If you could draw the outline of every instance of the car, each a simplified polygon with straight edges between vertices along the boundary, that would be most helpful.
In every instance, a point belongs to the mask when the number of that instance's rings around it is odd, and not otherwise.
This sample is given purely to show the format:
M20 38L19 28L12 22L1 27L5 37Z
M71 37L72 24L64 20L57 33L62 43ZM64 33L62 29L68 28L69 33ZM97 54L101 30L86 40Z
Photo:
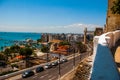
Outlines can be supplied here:
M58 64L58 62L56 61L54 62L52 62L52 66L57 66Z
M61 60L64 62L67 62L68 60L66 58Z
M29 71L25 71L22 75L22 78L26 78L31 76L35 74L34 73L32 70L27 70Z
M57 60L58 64L62 64L64 62L62 60L58 61L60 60Z
M52 68L52 64L51 63L47 63L44 67L46 69L48 69Z
M41 66L40 66L36 68L36 73L44 71L44 68Z
M3 61L0 61L0 67L1 67L5 68L7 65L7 63Z

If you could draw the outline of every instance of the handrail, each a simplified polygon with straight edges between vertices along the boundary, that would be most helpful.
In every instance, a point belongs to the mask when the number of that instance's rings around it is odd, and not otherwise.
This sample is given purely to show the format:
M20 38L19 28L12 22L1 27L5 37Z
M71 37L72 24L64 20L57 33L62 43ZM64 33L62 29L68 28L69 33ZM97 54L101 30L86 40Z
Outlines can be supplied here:
M105 33L99 36L95 36L94 39L94 45L93 58L93 62L91 71L92 73L90 77L91 77L91 80L120 80L120 78L118 70L115 62L111 52L110 49L110 48L114 47L116 42L120 39L120 30L117 30L117 31ZM112 76L110 76L111 74L112 72Z

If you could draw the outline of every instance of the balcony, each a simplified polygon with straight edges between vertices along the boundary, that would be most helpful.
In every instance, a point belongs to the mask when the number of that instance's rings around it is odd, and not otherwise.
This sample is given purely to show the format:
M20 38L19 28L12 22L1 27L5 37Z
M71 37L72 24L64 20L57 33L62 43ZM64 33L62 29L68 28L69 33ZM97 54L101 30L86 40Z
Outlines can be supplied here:
M120 39L120 30L117 30L117 31L105 33L99 36L95 36L94 39L94 45L93 58L92 56L93 60L92 58L93 62L91 72L90 80L120 80L120 78L118 68L115 61L114 57L116 48L119 46L118 43Z

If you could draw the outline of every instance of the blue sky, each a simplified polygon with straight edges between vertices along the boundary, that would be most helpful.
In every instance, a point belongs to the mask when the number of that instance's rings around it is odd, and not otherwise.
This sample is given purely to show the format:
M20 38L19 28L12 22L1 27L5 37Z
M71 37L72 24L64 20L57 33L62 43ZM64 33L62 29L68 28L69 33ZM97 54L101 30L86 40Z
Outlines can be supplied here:
M57 30L59 30L59 32L78 32L79 34L79 31L73 30L72 31L70 30L66 31L59 28L62 28L66 27L69 29L68 25L69 26L75 27L72 25L82 25L79 27L90 25L94 26L94 27L98 25L102 26L105 24L106 18L107 4L107 0L0 0L0 26L1 30L0 31L18 31L37 32L54 32ZM76 28L77 30L77 27Z

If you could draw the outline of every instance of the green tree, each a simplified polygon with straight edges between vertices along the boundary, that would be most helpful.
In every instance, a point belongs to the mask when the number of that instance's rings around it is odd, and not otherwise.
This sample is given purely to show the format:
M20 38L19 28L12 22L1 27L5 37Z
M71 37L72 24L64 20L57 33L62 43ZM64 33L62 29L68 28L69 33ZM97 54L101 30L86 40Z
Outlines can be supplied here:
M82 42L78 42L76 43L78 50L78 52L81 53L86 52L87 49L86 44L85 46Z
M29 67L29 58L31 54L32 56L33 50L31 48L27 47L23 48L21 48L19 53L21 54L19 55L25 56L26 66L27 67Z
M8 48L6 48L3 53L4 53L4 54L6 57L8 63L8 58L11 57L11 50Z
M15 53L19 52L20 48L18 45L14 45L10 47L11 52Z
M8 56L10 55L11 51L9 48L7 48L4 50L4 54Z
M20 51L20 55L22 55L26 57L26 58L30 57L31 54L32 56L33 50L31 48L25 47L27 48L21 48Z
M2 53L0 53L0 60L2 60L6 61L6 56Z
M42 39L37 39L37 43L42 42Z
M49 60L48 54L49 52L49 47L45 45L42 45L41 50L43 53L47 53L47 63Z
M113 14L120 14L120 0L115 0L117 1L113 1L113 7L112 5L111 10Z
M67 41L63 41L59 43L60 46L69 45L71 44Z

